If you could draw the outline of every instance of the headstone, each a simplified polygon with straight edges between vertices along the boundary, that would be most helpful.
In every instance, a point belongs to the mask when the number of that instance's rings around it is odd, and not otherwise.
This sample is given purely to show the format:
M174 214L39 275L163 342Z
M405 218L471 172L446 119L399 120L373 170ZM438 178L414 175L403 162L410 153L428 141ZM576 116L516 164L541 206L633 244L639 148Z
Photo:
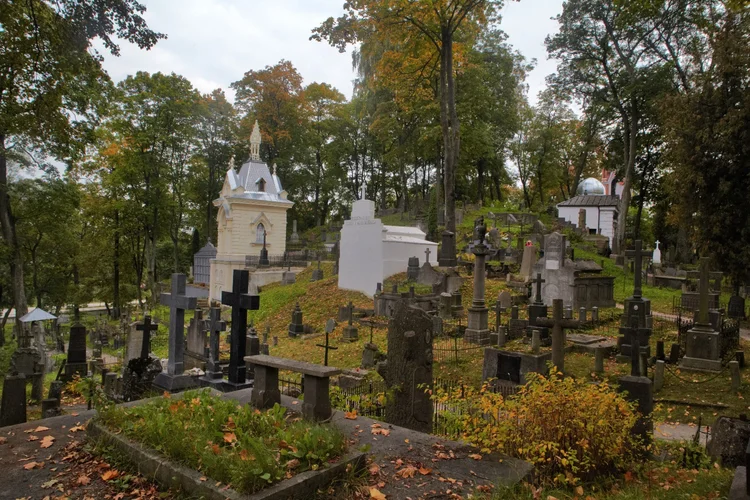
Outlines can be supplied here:
M324 274L322 269L321 268L321 262L320 257L317 262L317 267L313 272L311 278L312 282L321 280L324 278Z
M430 396L433 382L432 320L424 311L409 306L402 301L396 304L393 316L389 319L387 360L378 364L377 371L383 377L391 395L386 401L386 422L422 432L432 432L433 402Z
M450 319L452 316L452 307L453 301L451 293L441 293L439 300L439 306L438 313L441 319Z
M741 380L739 362L735 360L729 362L729 365L731 377L731 388L733 392L739 392L741 385Z
M498 294L498 303L500 307L507 309L511 308L512 304L512 299L511 294L506 290L504 290Z
M224 383L227 390L237 390L251 386L246 381L246 367L244 359L246 347L247 311L252 310L258 310L260 306L260 300L258 295L252 295L248 294L249 278L248 270L234 270L232 292L222 291L222 304L231 306L232 310L231 329L230 358L228 381Z
M324 366L328 366L329 358L329 350L338 350L338 347L334 347L330 345L330 341L329 336L335 328L335 322L333 319L329 319L326 324L325 331L325 344L315 344L319 347L324 348Z
M267 247L266 248L267 240L266 242L267 237L267 233L264 229L263 234L263 245L260 251L260 254L258 264L259 267L268 267L270 264Z
M604 373L604 359L605 349L600 347L595 349L595 366L594 371L599 374Z
M206 343L207 339L202 310L197 309L190 321L187 330L186 352L187 356L186 362L186 369L199 368L203 369L205 362L207 358L206 353Z
M653 423L651 419L651 414L653 410L653 388L652 381L647 377L640 375L641 354L640 345L637 337L634 337L631 353L631 375L629 375L619 378L619 387L620 391L625 392L628 400L636 403L640 416L638 420L631 431L635 435L639 437L646 444L650 443L653 437ZM632 318L637 322L637 316Z
M296 281L296 273L289 268L288 269L282 272L282 285L290 285L295 283Z
M658 392L662 389L664 384L665 366L665 360L657 360L655 365L654 374L654 379L653 388L654 392Z
M686 352L680 363L681 369L716 372L721 371L721 355L720 334L710 325L708 308L709 280L709 258L702 257L700 267L699 302L699 308L697 320L693 328L686 333Z
M585 232L586 228L586 209L582 208L580 210L579 208L577 230L578 228L581 232Z
M520 275L524 280L528 280L532 276L533 272L534 265L536 264L536 247L531 241L527 241L523 251L522 260L520 270Z
M539 330L535 329L533 330L532 331L532 354L539 354L540 350L541 342L541 334Z
M343 328L342 337L343 341L353 342L358 340L358 328L353 325L354 308L352 302L350 301L347 307L347 318L348 324Z
M260 340L255 329L251 327L248 331L248 333L246 336L246 345L245 356L254 356L260 354ZM255 379L255 374L254 367L252 364L248 364L246 371L246 380Z
M734 418L720 415L711 427L711 436L706 446L706 452L713 459L725 467L734 467L745 464L745 454L750 438L750 421L745 418Z
M468 310L468 324L465 333L465 340L469 342L484 345L489 344L488 310L485 304L485 262L489 250L483 241L484 236L486 232L486 226L484 222L484 218L480 217L475 221L474 232L474 246L471 252L475 255L474 268L474 281L472 305Z
M742 296L734 295L730 297L727 310L727 314L730 319L746 319L745 308L745 300Z
M288 329L288 333L289 337L294 338L298 337L304 333L303 314L300 307L299 302L297 302L294 309L292 313L292 319Z
M529 305L528 312L529 324L536 326L536 322L537 318L547 317L548 312L548 308L544 303L542 296L542 287L545 281L542 277L541 273L537 273L537 278L531 282L535 285L535 297L533 303Z
M592 308L591 321L594 322L598 322L599 320L599 308L595 306Z
M300 240L299 235L297 231L297 221L295 218L292 222L293 224L292 228L292 232L290 236L290 243L294 244L298 244Z
M655 243L655 248L652 255L652 262L655 266L660 265L661 265L661 251L659 247L660 243L658 240Z
M439 262L439 266L444 267L454 267L457 265L455 233L445 230L442 234L440 251Z
M162 293L160 303L170 307L169 350L169 355L167 363L167 371L159 374L154 381L154 385L169 392L174 392L195 386L196 382L189 376L184 374L184 346L185 342L184 329L184 317L186 309L195 309L197 298L185 295L186 285L186 278L184 274L174 273L171 278L171 294Z
M407 274L407 279L411 281L418 279L420 269L419 262L419 257L411 257L408 259Z
M579 315L578 320L583 323L587 321L587 312L585 307L581 307L580 309L579 307Z
M561 299L556 299L553 303L553 314L552 318L537 318L537 324L551 328L552 346L552 363L560 372L564 373L565 333L565 329L578 328L580 324L578 321L563 318L563 303Z
M73 376L78 375L82 377L86 376L88 372L88 368L86 346L86 328L79 323L70 327L70 335L67 355L67 359L65 367L65 380L70 380Z
M5 377L3 384L2 400L0 406L0 427L14 425L26 422L27 417L26 412L26 377L22 374L16 375L9 375Z
M142 359L149 359L151 348L151 332L156 332L158 329L158 324L155 323L151 324L151 316L146 315L142 323L136 324L136 331L141 333L140 337L139 352L138 356Z

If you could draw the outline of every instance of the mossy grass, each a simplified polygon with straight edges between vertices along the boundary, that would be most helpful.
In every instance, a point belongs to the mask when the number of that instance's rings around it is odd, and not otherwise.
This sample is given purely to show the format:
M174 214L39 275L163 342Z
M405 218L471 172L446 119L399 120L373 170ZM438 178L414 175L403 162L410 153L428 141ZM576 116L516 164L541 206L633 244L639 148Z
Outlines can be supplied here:
M262 411L211 395L208 390L188 391L180 398L165 395L141 405L128 408L113 405L100 409L97 419L112 430L163 454L171 460L199 471L211 480L223 483L242 493L253 493L271 484L307 470L316 470L330 461L342 456L347 448L344 436L335 428L302 420L278 405L267 411Z

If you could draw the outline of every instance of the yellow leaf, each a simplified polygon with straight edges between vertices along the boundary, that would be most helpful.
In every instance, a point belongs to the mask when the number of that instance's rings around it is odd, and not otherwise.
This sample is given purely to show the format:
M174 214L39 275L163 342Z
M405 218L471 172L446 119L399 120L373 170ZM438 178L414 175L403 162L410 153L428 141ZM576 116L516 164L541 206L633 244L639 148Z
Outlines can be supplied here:
M33 461L25 464L23 467L26 470L30 470L36 468L40 468L43 466L43 462L37 462Z
M429 475L432 471L432 469L422 467L418 470L421 475Z
M357 418L357 412L358 411L354 410L350 412L345 412L344 417L345 415L345 419L356 420Z
M41 443L41 448L46 448L44 449L51 447L55 440L54 436L49 435L44 437L43 436Z
M370 488L370 499L373 500L386 500L386 496L377 489L375 488Z
M107 471L101 476L102 480L106 482L116 478L119 476L119 472L115 469L111 469Z

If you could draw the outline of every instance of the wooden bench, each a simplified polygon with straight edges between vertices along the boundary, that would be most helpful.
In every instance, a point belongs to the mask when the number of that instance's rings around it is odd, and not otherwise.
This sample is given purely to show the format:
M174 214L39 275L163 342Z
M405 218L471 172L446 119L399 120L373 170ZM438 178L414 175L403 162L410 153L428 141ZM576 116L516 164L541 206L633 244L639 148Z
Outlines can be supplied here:
M327 420L332 414L329 392L329 385L330 377L341 374L341 370L334 367L328 367L316 364L264 355L254 355L244 357L246 362L252 364L255 370L254 384L251 395L251 403L258 408L269 408L280 401L279 380L278 375L279 369L292 371L303 374L303 387L304 399L302 407L303 416L312 420Z

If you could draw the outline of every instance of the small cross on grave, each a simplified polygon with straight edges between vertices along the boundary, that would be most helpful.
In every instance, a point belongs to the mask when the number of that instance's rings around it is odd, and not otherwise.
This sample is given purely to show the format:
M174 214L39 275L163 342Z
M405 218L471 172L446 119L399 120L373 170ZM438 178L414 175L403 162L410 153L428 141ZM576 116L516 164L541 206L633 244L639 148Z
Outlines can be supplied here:
M161 305L166 305L170 307L169 344L169 353L167 374L172 375L181 375L184 371L184 322L185 310L190 309L195 309L197 301L196 297L189 297L185 295L186 285L186 277L184 274L174 273L171 278L171 293L162 293L160 299Z
M429 247L428 246L425 250L425 262L429 263L430 261L430 257L431 251Z
M353 326L353 314L354 308L352 302L350 301L347 306L348 318L348 325L343 328L342 336L343 340L351 342L358 340L358 328L355 326Z
M625 255L628 257L634 257L634 287L633 298L640 298L642 295L642 281L643 257L648 257L652 255L653 251L651 250L642 250L642 240L635 240L635 250L626 250Z
M553 314L552 318L537 318L536 325L551 328L552 346L552 363L556 366L559 371L564 373L564 356L565 338L564 329L574 329L580 327L580 321L569 319L563 319L563 299L553 299Z
M246 347L247 310L258 310L260 303L259 296L247 294L250 273L246 270L233 270L233 286L231 292L222 291L221 303L232 307L231 334L229 377L229 383L233 385L240 385L246 382L246 368L244 359Z
M226 322L221 319L221 308L217 307L211 307L209 312L208 319L204 320L204 326L209 332L209 356L207 364L206 378L213 379L222 379L222 370L219 364L220 352L219 354L220 333L226 330L227 326Z
M334 347L330 345L329 336L335 327L335 320L329 319L326 324L325 333L325 344L315 344L319 347L324 348L325 352L324 359L324 366L328 366L329 354L329 350L337 350L339 347Z
M538 273L536 279L531 282L536 284L536 290L535 303L539 304L543 303L542 298L542 284L546 282L542 277L541 273Z
M144 318L143 323L138 323L135 330L144 332L143 333L141 350L140 359L148 359L150 355L151 345L150 338L151 340L151 332L156 332L158 329L158 324L154 323L151 323L151 316L147 314Z

